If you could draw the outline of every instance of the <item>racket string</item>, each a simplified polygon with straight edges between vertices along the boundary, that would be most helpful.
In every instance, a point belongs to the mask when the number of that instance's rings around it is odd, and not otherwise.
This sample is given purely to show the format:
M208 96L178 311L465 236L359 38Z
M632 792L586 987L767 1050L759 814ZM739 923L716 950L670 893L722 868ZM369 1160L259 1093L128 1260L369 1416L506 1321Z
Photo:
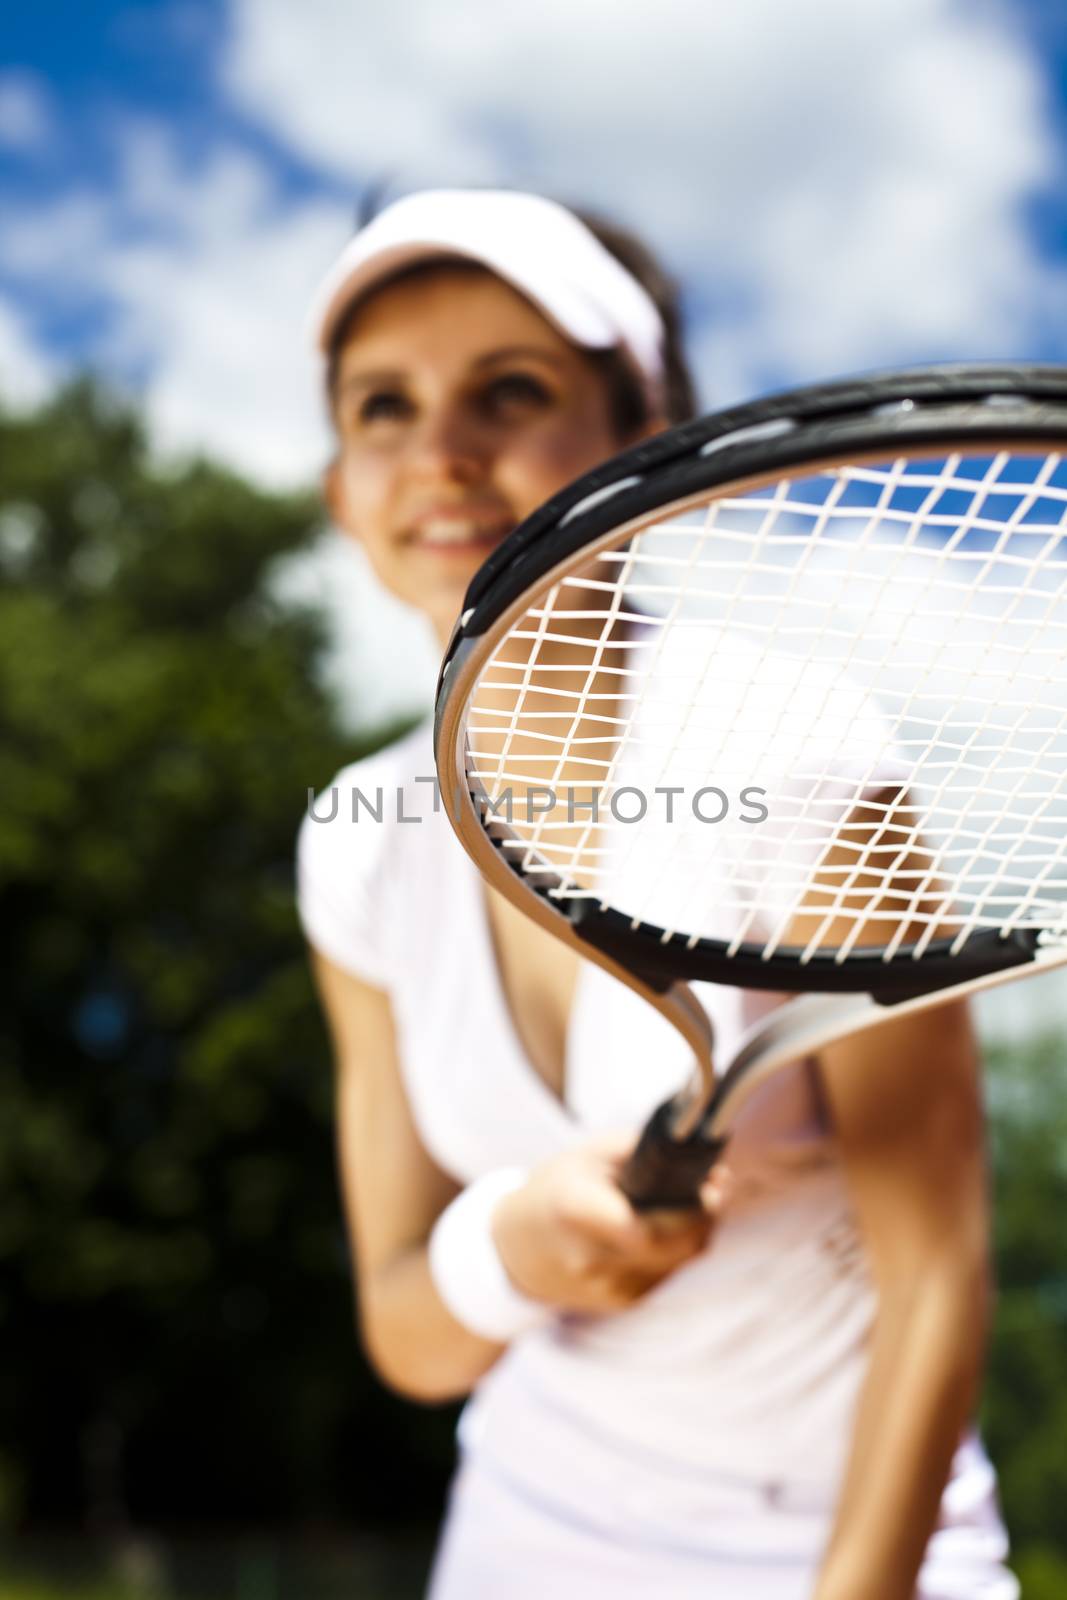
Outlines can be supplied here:
M950 920L957 946L979 927L1048 926L1050 909L1067 925L1065 750L1067 739L1067 487L1058 453L955 452L936 465L905 457L778 479L765 489L715 498L648 525L547 584L482 669L466 728L469 781L493 797L576 778L601 805L579 829L548 811L497 828L503 856L553 896L589 898L689 942L726 933L733 951L757 937L768 960L804 921L803 960L832 941L841 960L885 925L883 953L921 953ZM762 833L730 821L719 836L722 869L709 876L707 841L690 815L672 828L653 818L630 824L615 814L614 801L636 785L647 799L669 783L708 786L765 774L776 808ZM862 806L866 830L841 831Z
M971 533L992 485L999 480L1010 453L1002 452L993 458L966 516L960 518L958 526L935 560L938 577L954 552ZM925 877L915 886L912 901L885 949L887 958L891 958L903 944L919 915L922 901L936 885L942 866L939 852L933 855ZM1042 483L1051 470L1051 462L1046 462L1032 491L1022 497L1000 534L975 584L988 571L998 552L1009 542L1016 519L1021 518L1035 502ZM924 927L914 945L914 955L919 958L940 929L940 923L952 915L951 899L943 888L936 909L926 914ZM942 493L935 479L926 500L918 508L909 531L907 547L913 547L934 501ZM844 960L859 941L862 926L857 919L837 950L837 959ZM831 918L827 918L812 937L801 959L809 959L828 934ZM912 841L905 839L898 858L888 867L891 880L908 856ZM931 803L935 810L956 768L947 770ZM948 706L933 736L935 743L943 733L952 713ZM929 665L931 675L940 667L940 650ZM979 735L980 727L975 727L960 757ZM958 466L958 457L950 458L950 474L954 479ZM902 719L909 714L913 702L909 700L899 713ZM966 921L957 936L957 948L968 930ZM977 788L968 797L964 813L977 797ZM857 863L857 875L866 863ZM886 571L882 589L890 579Z

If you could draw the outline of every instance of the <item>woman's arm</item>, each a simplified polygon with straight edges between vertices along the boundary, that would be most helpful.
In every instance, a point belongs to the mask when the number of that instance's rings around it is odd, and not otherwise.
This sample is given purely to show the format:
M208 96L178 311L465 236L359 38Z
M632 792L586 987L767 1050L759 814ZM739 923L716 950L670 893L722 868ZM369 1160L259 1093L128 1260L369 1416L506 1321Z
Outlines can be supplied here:
M387 1385L410 1398L437 1403L466 1394L499 1357L505 1347L477 1336L452 1317L436 1291L429 1270L426 1243L434 1221L460 1190L430 1158L414 1127L401 1078L391 1009L388 996L311 950L312 971L333 1041L339 1165L349 1236L355 1260L358 1309L362 1341L375 1370Z
M989 1217L978 1057L965 1006L957 1002L840 1042L823 1052L820 1063L845 1167L879 1298L868 1369L859 1402L844 1483L814 1600L911 1600L928 1539L934 1530L953 1455L974 1405L982 1370L990 1306Z
M433 1224L460 1189L430 1158L415 1129L402 1081L389 998L311 949L312 970L334 1043L340 1169L349 1234L355 1259L361 1335L370 1360L383 1381L403 1395L430 1403L461 1397L494 1364L506 1346L479 1336L450 1315L430 1272L428 1243ZM491 1235L508 1276L520 1291L559 1309L603 1313L625 1307L706 1245L723 1193L722 1173L713 1174L703 1190L704 1210L677 1216L636 1216L617 1184L619 1167L635 1140L631 1134L599 1137L550 1158L531 1170L526 1183L497 1204Z

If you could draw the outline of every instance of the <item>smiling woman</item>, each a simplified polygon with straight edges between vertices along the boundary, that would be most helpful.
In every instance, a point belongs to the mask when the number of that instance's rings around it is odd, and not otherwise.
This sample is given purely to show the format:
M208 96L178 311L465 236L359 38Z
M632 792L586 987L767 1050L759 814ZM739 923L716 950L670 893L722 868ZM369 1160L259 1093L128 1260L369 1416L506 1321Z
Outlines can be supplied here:
M386 587L426 612L428 592L437 596L430 614L444 643L474 569L513 526L564 483L621 446L693 412L693 388L681 349L680 318L674 286L638 240L598 218L584 221L542 201L531 222L528 196L503 196L503 225L478 256L484 226L476 195L435 196L429 218L420 196L421 232L443 239L399 242L412 201L400 202L358 235L323 288L319 309L326 382L340 450L327 475L327 496L339 525L357 537ZM530 293L529 272L540 248L533 234L547 216L561 232L574 279L547 304ZM598 313L581 281L593 275L612 314ZM617 338L611 315L629 328L629 343Z
M478 266L418 265L358 309L338 358L333 403L340 451L328 475L329 503L338 523L358 536L379 578L400 597L429 612L443 644L461 606L467 582L486 555L556 488L617 448L607 393L594 366L511 287Z
M431 800L432 740L426 724L400 743L336 775L345 797L310 808L298 837L300 911L336 1056L340 1159L364 1345L385 1384L427 1404L473 1392L460 1426L462 1457L431 1582L432 1600L578 1600L599 1584L620 1600L664 1593L677 1600L1014 1600L991 1469L968 1423L981 1361L986 1285L982 1144L975 1059L963 1010L900 1048L943 1057L938 1127L953 1126L951 1161L933 1139L919 1153L894 1139L901 1108L878 1094L889 1073L874 1062L865 1095L843 1097L834 1059L795 1062L751 1101L693 1209L671 1215L632 1209L617 1181L647 1114L689 1077L688 1051L666 1021L484 885ZM445 642L475 573L518 522L603 458L689 414L692 401L669 283L641 245L535 195L438 191L396 202L356 237L324 284L314 314L338 441L325 486L337 523L364 548L384 585L422 610ZM642 618L605 617L603 591L581 572L567 645L597 652L582 680L581 760L562 779L580 788L582 761L613 756L613 709ZM536 728L516 736L505 684L491 683L488 740L524 760L574 691L574 654L537 635ZM717 988L707 999L723 1052L778 997ZM351 822L350 793L401 792L398 820ZM507 667L524 673L521 639Z

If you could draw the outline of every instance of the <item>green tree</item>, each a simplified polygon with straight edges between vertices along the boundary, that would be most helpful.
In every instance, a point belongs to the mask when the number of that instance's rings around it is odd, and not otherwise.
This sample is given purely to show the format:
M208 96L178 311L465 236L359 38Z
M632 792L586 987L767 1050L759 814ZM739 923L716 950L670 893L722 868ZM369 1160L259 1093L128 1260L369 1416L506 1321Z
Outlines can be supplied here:
M996 1224L998 1304L984 1406L984 1429L1000 1475L1002 1500L1028 1599L1067 1595L1067 1227L1067 1036L1052 1034L1023 1047L997 1049L990 1058L990 1102L996 1182Z
M127 1520L360 1517L375 1521L440 1492L449 1418L429 1424L373 1384L358 1355L334 1173L328 1052L294 911L292 851L306 796L364 748L342 734L338 710L318 675L326 639L319 617L270 598L273 563L303 547L320 525L311 496L265 494L206 461L166 470L152 459L135 415L82 381L30 416L0 416L0 1313L6 1355L0 1371L0 1512L12 1524L67 1517L118 1528ZM377 1467L356 1497L361 1459L373 1448Z

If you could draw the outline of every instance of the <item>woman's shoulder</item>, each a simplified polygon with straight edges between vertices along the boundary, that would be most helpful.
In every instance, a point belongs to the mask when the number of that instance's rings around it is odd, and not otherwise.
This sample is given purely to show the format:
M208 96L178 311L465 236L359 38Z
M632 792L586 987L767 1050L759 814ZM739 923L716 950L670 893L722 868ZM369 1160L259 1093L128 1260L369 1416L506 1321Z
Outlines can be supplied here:
M301 845L310 837L329 838L331 851L340 848L340 841L347 841L363 854L405 817L406 809L398 803L398 790L412 799L422 789L431 795L435 782L431 724L427 718L395 741L341 767L317 794L308 788L308 806L299 826ZM365 821L378 825L359 831L360 846L356 843L358 825Z
M434 771L432 719L426 717L405 733L381 746L369 754L348 763L338 770L322 794L334 787L349 790L380 786L390 783L408 784L415 778L432 775Z
M391 869L402 846L417 833L405 824L433 814L435 790L431 724L427 720L397 740L368 756L344 765L310 801L299 826L296 842L297 909L308 940L336 963L375 983L384 983L386 974L381 957L386 938L387 890L398 886L398 874Z

